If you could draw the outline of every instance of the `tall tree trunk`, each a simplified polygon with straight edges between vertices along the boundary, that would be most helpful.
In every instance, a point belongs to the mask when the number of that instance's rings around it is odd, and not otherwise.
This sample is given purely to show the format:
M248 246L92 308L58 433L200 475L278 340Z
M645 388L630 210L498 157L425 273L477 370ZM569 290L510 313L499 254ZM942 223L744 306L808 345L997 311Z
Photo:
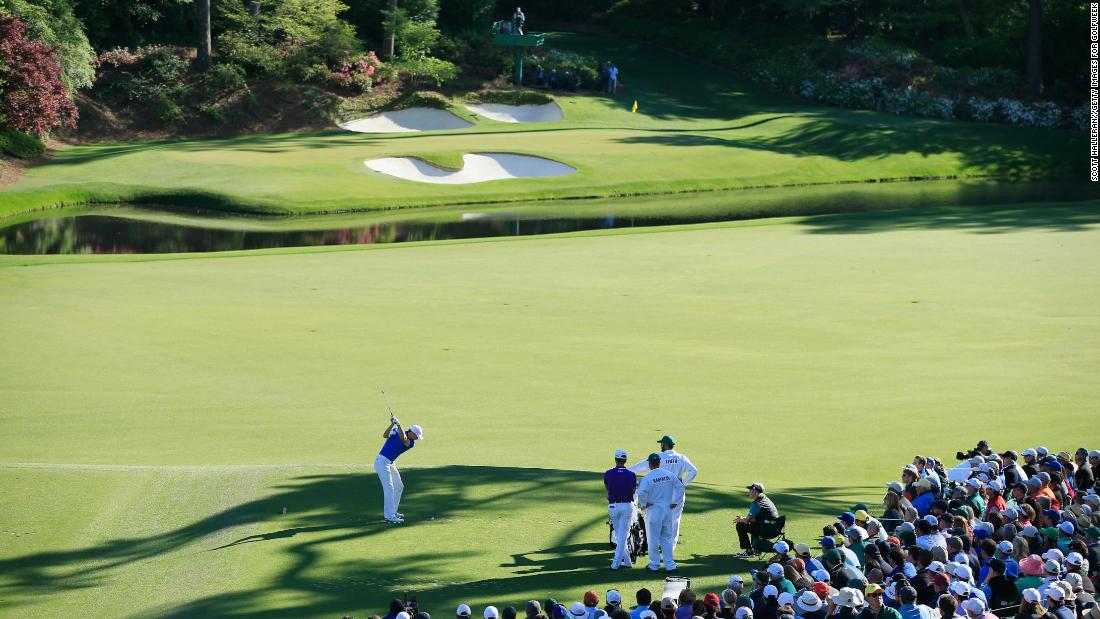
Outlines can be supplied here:
M1039 96L1043 91L1042 50L1042 0L1029 0L1028 60L1027 65L1028 82L1033 93Z
M973 29L966 6L965 0L956 0L957 6L963 26L965 34L967 39L973 39Z
M386 21L383 44L383 53L386 60L389 61L393 60L395 51L395 31L397 16L397 0L387 0L387 7L388 15Z
M211 64L212 47L211 40L211 0L195 0L198 36L197 55L198 66L202 70L206 70Z

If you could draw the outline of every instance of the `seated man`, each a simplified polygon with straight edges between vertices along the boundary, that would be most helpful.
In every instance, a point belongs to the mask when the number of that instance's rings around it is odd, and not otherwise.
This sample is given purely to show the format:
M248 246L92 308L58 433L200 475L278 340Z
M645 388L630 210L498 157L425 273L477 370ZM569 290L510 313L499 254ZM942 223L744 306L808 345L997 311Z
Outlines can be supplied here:
M758 482L754 482L747 487L749 491L751 501L747 516L737 516L734 521L742 552L738 553L735 557L751 557L757 554L753 547L750 536L755 537L761 535L763 529L764 521L774 521L780 516L774 504L764 493L764 485Z

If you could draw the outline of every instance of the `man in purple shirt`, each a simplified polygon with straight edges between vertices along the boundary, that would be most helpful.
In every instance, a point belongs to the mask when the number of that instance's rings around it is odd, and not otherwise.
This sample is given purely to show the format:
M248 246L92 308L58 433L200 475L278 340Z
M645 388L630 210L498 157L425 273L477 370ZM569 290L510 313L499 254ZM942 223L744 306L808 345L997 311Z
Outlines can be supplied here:
M378 475L382 485L384 497L384 518L388 523L398 524L403 522L403 515L397 511L402 497L404 486L395 462L398 457L415 446L416 441L423 439L423 432L419 425L413 425L407 430L403 430L399 422L395 418L391 418L391 422L382 436L386 440L374 464L375 470Z
M624 449L618 449L614 455L616 466L605 472L604 482L608 498L608 510L616 541L616 549L611 565L611 570L617 570L620 566L632 568L631 559L627 551L627 538L631 527L637 515L637 509L634 502L637 483L637 475L625 466L628 455Z

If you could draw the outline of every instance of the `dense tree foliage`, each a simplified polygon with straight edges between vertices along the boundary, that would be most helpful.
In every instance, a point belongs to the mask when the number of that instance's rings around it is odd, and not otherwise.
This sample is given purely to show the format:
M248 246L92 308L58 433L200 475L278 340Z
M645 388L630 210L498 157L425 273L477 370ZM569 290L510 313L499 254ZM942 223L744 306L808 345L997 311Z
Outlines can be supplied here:
M0 117L6 127L38 136L44 135L63 125L74 126L78 112L69 97L68 87L61 79L61 66L58 59L58 48L26 37L27 29L19 17L0 15Z
M62 78L72 91L91 86L94 76L94 71L91 65L94 54L81 23L75 16L71 0L0 0L0 10L19 17L27 30L26 37L58 48L59 59L63 72Z

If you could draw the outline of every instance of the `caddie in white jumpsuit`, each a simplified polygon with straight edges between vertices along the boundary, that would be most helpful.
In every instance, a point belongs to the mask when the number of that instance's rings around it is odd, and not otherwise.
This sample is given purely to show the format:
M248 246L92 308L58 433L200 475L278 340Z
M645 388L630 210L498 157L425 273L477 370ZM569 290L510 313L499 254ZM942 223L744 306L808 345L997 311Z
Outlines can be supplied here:
M698 470L688 458L674 449L675 442L673 436L665 435L659 441L662 451L660 455L661 459L661 464L660 468L670 472L683 482L684 488L691 483L698 474ZM674 523L673 549L679 540L681 519L684 507L684 501L681 501L673 513ZM647 461L642 461L629 468L637 474L643 474L649 470Z
M632 567L631 559L627 551L627 540L629 532L637 516L637 509L634 502L637 483L637 475L625 467L627 452L620 448L614 453L615 467L605 472L604 482L607 493L609 518L614 532L616 548L611 565L612 571L622 567Z
M386 440L374 463L375 470L379 477L383 489L384 499L384 517L387 522L398 524L403 522L403 515L398 511L404 488L400 473L396 465L396 459L402 454L415 446L416 441L423 439L423 432L419 425L413 425L407 430L403 430L400 424L395 418L391 418L391 422L382 435Z
M649 563L647 568L652 571L659 570L662 555L666 570L675 572L676 566L673 558L674 544L673 537L674 531L673 510L684 501L685 488L682 482L670 472L660 468L661 456L654 453L647 458L649 472L638 486L637 496L639 505L646 509L646 522L649 553Z

